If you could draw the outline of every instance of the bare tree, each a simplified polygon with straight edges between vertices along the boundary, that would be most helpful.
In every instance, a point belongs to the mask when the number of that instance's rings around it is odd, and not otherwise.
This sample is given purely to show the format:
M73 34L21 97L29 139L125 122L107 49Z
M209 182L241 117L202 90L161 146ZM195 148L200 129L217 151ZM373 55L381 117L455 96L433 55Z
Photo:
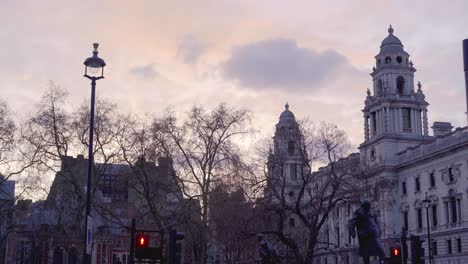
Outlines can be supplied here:
M207 263L207 247L211 234L209 209L210 201L210 194L218 183L231 180L239 175L239 171L242 166L238 144L242 137L252 132L249 125L251 118L250 112L228 107L224 104L220 104L210 112L203 107L196 106L192 108L183 122L178 123L173 113L169 113L161 119L154 122L153 129L161 132L160 143L166 155L172 159L177 172L177 178L184 196L189 200L200 201L201 222L197 229L200 234L199 251L197 263Z
M131 177L128 182L128 186L135 194L136 207L140 223L145 219L152 219L147 225L159 228L172 228L177 225L178 209L183 198L180 188L178 186L171 160L162 156L163 151L159 142L160 131L152 129L151 119L147 117L141 118L131 115L126 115L119 118L122 128L117 138L121 153L120 159L130 167ZM155 161L158 161L159 168L156 167Z
M317 252L328 248L330 242L322 240L321 234L333 210L338 206L346 203L355 201L362 191L356 178L359 174L359 157L355 155L347 156L349 152L349 145L345 133L334 125L322 122L319 127L313 127L307 121L291 126L287 129L277 132L274 147L268 151L265 172L264 195L258 202L266 227L264 231L272 235L281 242L294 258L297 263L311 263ZM291 165L286 163L286 157L293 158L297 164ZM314 173L312 169L318 166L314 164L326 165ZM287 167L299 165L286 173ZM296 225L301 228L294 228Z
M47 195L46 206L55 211L57 220L56 224L58 228L64 232L68 230L81 230L81 224L86 203L86 164L84 157L88 146L89 122L89 112L87 108L89 104L85 101L80 107L75 109L67 104L67 91L52 82L44 93L36 109L21 125L22 145L33 153L37 153L37 162L34 167L36 174L42 176L35 178L36 184L41 188L43 193ZM116 137L119 131L116 106L110 102L97 98L96 105L94 136L94 161L100 166L93 166L93 184L92 195L96 194L100 177L107 170L107 165L118 160L120 150L116 142ZM77 155L81 158L74 160L73 155ZM71 229L64 228L72 226Z
M0 101L0 257L2 260L5 253L5 242L8 236L13 230L14 224L13 222L14 206L17 200L22 198L24 193L28 192L35 185L24 176L24 173L28 171L33 166L37 160L37 152L31 151L23 147L18 133L17 126L9 109L5 102Z

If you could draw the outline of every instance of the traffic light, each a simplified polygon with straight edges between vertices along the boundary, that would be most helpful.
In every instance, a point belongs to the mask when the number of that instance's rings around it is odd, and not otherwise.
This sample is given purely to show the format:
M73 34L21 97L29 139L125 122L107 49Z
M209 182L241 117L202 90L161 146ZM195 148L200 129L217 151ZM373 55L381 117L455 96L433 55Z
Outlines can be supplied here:
M394 246L390 248L390 264L400 264L402 263L402 259L401 248L400 246Z
M141 258L146 258L147 255L149 238L148 235L144 234L139 234L136 236L135 247L135 257L138 258L143 259Z
M145 234L139 234L134 238L136 239L135 248L135 258L140 259L149 259L153 260L162 259L162 249L160 244L159 246L156 240L150 245L150 240L149 235Z
M185 236L185 234L181 232L177 232L176 230L170 230L169 233L169 239L168 254L167 261L168 259L168 264L177 264L181 263L182 249L182 244L177 242L183 240Z
M410 235L411 245L411 260L413 264L422 264L424 263L424 259L421 258L424 257L424 248L422 247L422 243L425 241L419 238L421 237L412 235L411 237Z
M136 237L136 247L139 248L148 248L148 242L149 240L148 235L142 234L138 234Z

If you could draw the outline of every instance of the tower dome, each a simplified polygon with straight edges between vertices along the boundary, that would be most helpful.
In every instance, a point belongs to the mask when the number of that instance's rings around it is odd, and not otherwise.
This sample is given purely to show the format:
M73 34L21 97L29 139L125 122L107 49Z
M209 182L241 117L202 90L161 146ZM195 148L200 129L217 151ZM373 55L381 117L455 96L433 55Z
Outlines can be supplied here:
M295 120L295 116L294 115L289 109L289 105L287 102L285 105L285 109L281 114L279 119L280 122L284 121L288 121Z
M389 35L382 41L380 48L380 53L389 53L404 52L403 47L403 45L399 38L397 37L393 34L394 30L390 24L390 26L388 30Z

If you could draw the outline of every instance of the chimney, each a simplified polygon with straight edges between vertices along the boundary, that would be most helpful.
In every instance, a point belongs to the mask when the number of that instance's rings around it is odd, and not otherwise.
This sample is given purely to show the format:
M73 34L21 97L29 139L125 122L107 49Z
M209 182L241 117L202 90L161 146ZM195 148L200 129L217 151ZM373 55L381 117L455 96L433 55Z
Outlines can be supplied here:
M452 132L452 129L453 127L450 122L434 122L432 127L431 127L433 130L433 136L435 137L447 134Z
M465 83L466 102L467 106L467 113L466 111L467 117L467 125L468 123L468 39L464 39L463 42L463 57L464 63Z

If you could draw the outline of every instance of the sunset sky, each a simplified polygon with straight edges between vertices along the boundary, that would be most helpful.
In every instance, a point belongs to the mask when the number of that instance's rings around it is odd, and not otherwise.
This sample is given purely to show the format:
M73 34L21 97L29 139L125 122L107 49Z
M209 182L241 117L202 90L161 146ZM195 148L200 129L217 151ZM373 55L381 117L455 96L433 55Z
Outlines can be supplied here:
M363 127L362 110L367 88L372 88L370 73L381 42L388 35L387 30L390 23L410 55L416 69L415 81L421 81L429 105L429 121L450 121L456 127L466 125L466 110L462 60L462 40L468 37L468 1L461 0L441 1L339 1L212 0L128 1L112 0L102 1L0 0L0 61L0 99L7 101L15 114L24 115L31 111L51 79L70 92L70 105L79 105L90 93L89 80L83 78L83 60L91 55L93 42L100 42L100 55L107 63L104 80L98 81L97 92L98 96L114 100L122 110L143 113L158 113L169 107L181 114L194 104L202 104L211 107L222 102L252 110L254 114L254 126L265 135L271 135L287 100L297 119L307 117L312 120L332 122L346 130L352 143L356 146L363 141Z

